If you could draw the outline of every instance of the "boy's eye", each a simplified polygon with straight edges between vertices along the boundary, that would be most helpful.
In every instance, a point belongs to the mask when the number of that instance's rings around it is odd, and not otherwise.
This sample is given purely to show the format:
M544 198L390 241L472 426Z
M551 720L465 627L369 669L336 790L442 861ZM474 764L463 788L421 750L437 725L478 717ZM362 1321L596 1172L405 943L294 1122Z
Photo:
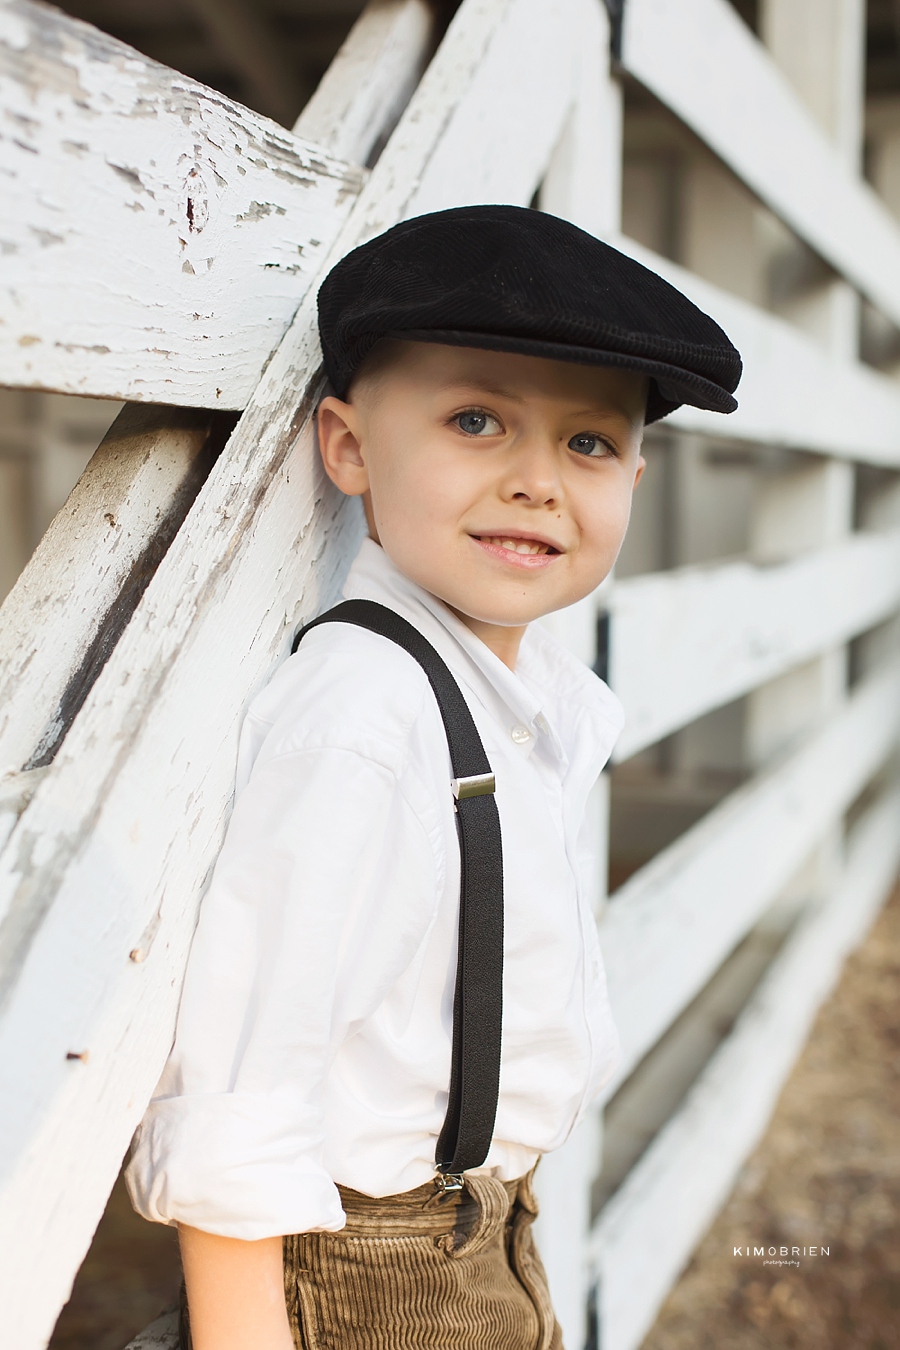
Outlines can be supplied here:
M495 435L501 432L502 428L497 418L484 410L476 409L471 409L457 415L453 420L465 434L474 436Z
M579 454L596 457L614 454L612 446L597 434L585 432L575 435L568 441L568 447Z

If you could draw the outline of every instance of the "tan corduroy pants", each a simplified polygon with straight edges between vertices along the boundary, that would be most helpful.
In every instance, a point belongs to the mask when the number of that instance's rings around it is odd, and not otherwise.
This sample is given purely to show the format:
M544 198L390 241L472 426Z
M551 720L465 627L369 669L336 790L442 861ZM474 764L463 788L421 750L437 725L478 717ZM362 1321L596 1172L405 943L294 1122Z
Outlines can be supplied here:
M485 1176L467 1176L465 1190L440 1197L432 1181L408 1193L376 1200L340 1187L348 1224L340 1233L309 1233L284 1238L286 1301L297 1350L562 1350L561 1335L551 1307L545 1274L530 1229L537 1211L530 1175L506 1184ZM186 1324L181 1337L184 1350L191 1344Z

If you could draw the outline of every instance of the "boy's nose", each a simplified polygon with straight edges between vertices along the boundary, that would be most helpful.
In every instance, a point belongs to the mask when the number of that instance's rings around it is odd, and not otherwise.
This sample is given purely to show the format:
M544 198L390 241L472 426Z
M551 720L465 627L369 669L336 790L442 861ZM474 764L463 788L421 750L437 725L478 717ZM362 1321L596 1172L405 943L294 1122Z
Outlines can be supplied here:
M519 444L515 449L502 484L503 495L525 504L549 507L559 505L562 495L557 447L549 442L536 438Z

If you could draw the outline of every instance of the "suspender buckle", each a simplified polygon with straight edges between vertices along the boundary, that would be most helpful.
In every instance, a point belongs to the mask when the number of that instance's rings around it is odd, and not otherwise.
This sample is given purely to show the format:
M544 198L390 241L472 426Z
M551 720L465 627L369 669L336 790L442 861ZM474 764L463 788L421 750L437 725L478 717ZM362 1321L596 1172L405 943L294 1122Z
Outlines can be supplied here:
M458 800L495 793L496 786L494 773L490 772L483 774L453 779L451 785L454 798Z
M459 1192L464 1189L465 1182L463 1174L438 1172L435 1177L435 1184L437 1195L441 1197L445 1195Z

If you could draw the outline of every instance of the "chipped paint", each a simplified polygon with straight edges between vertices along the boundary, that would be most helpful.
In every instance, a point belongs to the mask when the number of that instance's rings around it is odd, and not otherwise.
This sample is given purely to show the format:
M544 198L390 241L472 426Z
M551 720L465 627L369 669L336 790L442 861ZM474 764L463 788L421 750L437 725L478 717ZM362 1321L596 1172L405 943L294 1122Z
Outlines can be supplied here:
M0 135L0 172L7 182L0 200L0 380L7 384L119 398L235 408L243 407L323 257L325 247L308 241L332 239L355 200L365 174L205 87L164 68L87 25L25 0L6 0L0 31L0 106L14 132ZM149 320L163 309L170 352L164 355L142 341ZM39 344L20 341L39 333Z

